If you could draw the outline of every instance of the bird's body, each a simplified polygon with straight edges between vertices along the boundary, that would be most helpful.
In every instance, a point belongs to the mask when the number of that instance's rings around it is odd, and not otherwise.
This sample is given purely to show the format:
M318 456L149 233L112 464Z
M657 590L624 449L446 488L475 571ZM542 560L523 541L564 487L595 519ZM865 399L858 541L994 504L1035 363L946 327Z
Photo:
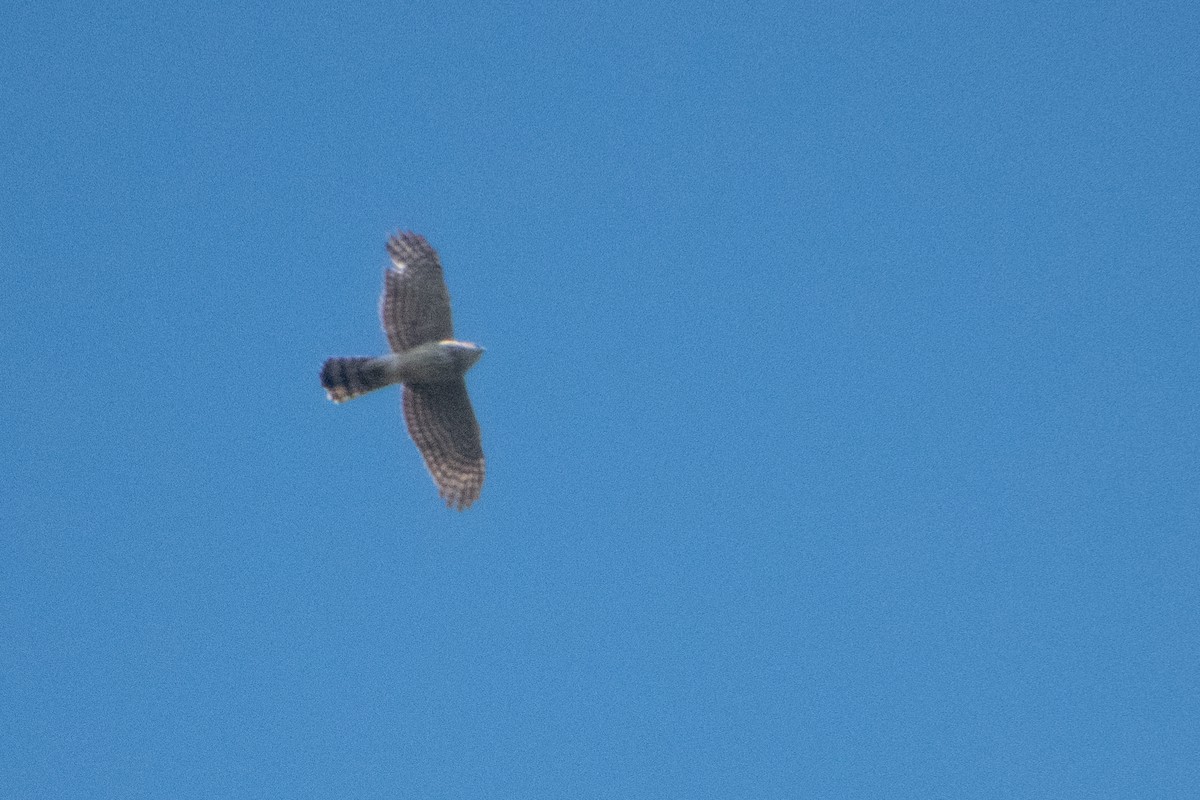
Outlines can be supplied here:
M442 383L461 378L481 357L484 349L471 343L446 340L427 343L399 353L391 353L376 357L340 357L327 360L322 371L322 382L331 400L340 403L392 384L405 384Z
M321 381L331 400L340 403L392 384L403 384L403 409L409 432L447 504L462 510L479 498L484 476L484 462L479 430L462 377L479 359L484 350L473 344L454 340L449 300L437 254L421 236L407 232L388 239L388 250L394 266L387 271L380 310L383 326L393 352L377 357L344 357L327 359L321 371Z

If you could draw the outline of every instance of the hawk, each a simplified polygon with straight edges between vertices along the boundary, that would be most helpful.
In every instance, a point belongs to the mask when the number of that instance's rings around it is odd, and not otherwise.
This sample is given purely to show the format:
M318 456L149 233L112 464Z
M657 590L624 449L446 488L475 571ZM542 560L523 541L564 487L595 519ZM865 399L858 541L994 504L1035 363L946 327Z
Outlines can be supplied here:
M485 470L479 427L469 399L464 375L480 358L484 349L471 343L454 340L449 297L438 255L422 236L409 232L390 237L386 246L394 266L387 269L380 307L382 325L393 353L377 357L332 357L324 363L320 378L330 400L337 404L395 383L403 383L403 411L409 433L447 505L463 511L480 496Z

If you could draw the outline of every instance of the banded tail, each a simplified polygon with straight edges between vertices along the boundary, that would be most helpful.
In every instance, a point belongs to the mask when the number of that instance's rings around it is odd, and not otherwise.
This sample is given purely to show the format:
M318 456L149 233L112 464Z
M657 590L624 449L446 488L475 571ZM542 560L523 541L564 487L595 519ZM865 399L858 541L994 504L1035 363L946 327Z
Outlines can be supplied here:
M364 357L339 357L328 359L324 364L320 376L322 385L326 389L329 399L337 404L389 385L393 382L388 373L387 359Z

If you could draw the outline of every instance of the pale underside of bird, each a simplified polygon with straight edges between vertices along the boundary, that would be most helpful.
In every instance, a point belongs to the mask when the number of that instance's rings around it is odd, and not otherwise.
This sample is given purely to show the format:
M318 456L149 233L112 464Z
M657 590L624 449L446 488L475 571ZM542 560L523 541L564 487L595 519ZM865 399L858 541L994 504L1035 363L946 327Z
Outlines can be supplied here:
M470 506L480 495L485 469L479 427L466 389L465 374L479 359L484 350L474 344L454 340L450 303L438 254L423 237L409 232L390 237L386 247L394 265L387 270L380 306L381 323L393 352L377 357L343 357L326 360L320 378L330 400L340 403L393 384L403 384L403 410L408 430L447 506L461 510Z

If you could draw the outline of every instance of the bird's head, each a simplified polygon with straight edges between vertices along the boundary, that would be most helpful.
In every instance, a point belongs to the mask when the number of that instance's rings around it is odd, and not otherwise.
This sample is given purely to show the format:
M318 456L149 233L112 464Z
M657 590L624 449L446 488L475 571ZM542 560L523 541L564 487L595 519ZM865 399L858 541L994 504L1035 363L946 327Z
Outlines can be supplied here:
M456 365L464 373L477 363L485 349L472 343L448 340L440 343L444 348L449 351Z

